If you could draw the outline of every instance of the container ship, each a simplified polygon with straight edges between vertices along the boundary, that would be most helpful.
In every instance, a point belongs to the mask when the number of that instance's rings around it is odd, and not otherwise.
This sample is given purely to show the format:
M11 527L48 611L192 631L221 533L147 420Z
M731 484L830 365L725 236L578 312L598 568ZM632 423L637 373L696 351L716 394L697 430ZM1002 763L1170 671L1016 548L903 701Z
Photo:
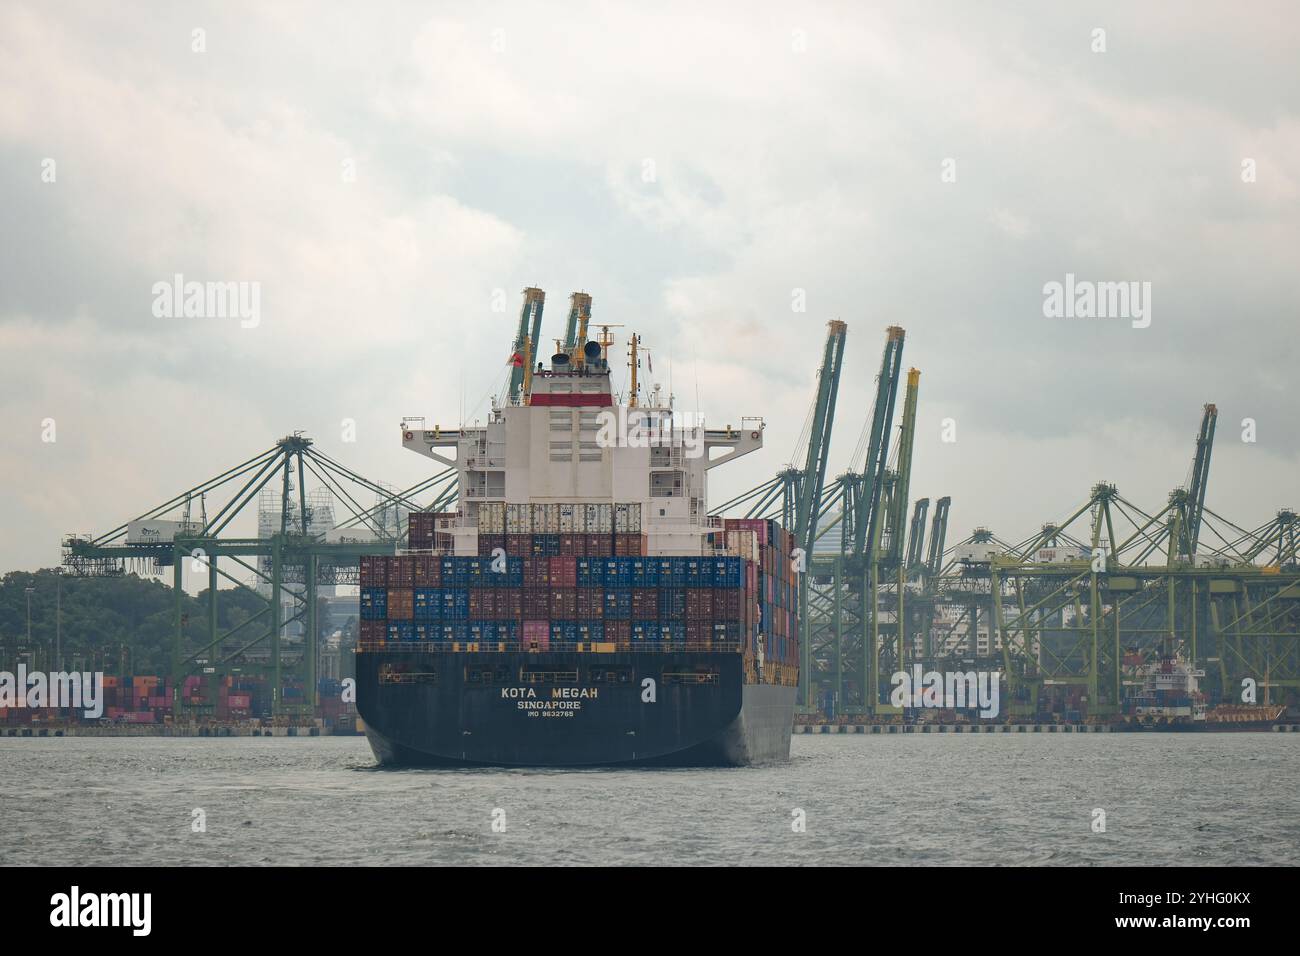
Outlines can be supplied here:
M1193 666L1174 652L1167 641L1155 662L1140 666L1137 672L1141 682L1124 703L1125 720L1116 729L1188 732L1231 732L1275 729L1283 720L1287 709L1281 705L1222 704L1212 709L1208 709L1205 695L1199 690L1199 679L1205 676L1205 672Z
M528 336L512 358L512 382L484 424L445 429L408 419L402 423L402 444L458 473L458 511L409 515L408 551L362 559L356 707L379 763L400 766L738 766L788 759L798 681L798 581L791 534L775 520L714 518L707 514L708 472L762 447L764 422L752 417L721 429L678 417L656 388L642 403L637 382L639 338L631 336L627 400L619 401L611 387L609 331L588 342L584 315L572 349L557 348L548 365L534 361ZM540 290L529 289L524 304L540 319ZM575 295L574 315L590 304Z

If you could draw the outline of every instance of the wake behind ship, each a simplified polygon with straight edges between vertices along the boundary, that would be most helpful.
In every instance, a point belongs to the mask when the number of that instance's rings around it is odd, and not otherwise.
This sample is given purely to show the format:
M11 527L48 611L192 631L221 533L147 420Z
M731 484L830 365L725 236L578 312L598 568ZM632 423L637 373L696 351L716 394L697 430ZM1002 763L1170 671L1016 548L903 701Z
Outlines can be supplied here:
M361 628L357 654L358 710L373 750L382 764L441 766L743 765L788 759L798 678L797 575L791 565L791 535L774 520L713 518L707 514L708 471L762 447L763 422L747 418L719 430L679 418L657 387L644 405L638 392L639 338L631 336L627 403L616 402L610 379L608 326L597 341L587 341L591 296L573 295L567 337L546 366L533 360L545 294L528 288L507 392L485 424L445 430L407 419L401 427L404 446L458 471L458 511L411 513L407 552L361 560Z

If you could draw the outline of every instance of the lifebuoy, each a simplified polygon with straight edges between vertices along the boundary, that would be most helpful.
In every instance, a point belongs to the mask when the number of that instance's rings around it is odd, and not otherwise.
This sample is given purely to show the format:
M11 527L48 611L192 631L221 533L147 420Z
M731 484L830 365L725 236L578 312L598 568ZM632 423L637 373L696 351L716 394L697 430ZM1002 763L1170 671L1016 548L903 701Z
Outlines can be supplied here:
M407 430L404 434L404 440L411 440L413 437L413 433Z
M752 431L751 434L751 438L755 440L759 438L760 433L757 431Z

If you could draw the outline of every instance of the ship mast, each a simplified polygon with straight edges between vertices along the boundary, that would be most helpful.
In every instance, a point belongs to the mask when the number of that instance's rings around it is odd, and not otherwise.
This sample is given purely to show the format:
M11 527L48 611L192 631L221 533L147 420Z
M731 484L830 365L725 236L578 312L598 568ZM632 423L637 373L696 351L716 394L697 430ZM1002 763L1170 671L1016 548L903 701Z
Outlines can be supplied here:
M639 365L638 350L640 336L633 332L629 341L629 360L628 364L630 372L630 395L628 403L629 408L638 408L638 393L639 389L637 375Z

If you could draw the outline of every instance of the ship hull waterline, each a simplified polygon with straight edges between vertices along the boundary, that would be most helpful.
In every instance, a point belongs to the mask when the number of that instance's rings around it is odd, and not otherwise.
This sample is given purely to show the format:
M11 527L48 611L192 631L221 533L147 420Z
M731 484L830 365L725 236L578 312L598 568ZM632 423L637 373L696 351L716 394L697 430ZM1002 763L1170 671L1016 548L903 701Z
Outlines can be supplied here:
M702 652L588 654L560 652L522 653L386 653L357 654L358 710L377 761L384 767L504 767L747 766L788 761L797 687L745 682L739 654Z

